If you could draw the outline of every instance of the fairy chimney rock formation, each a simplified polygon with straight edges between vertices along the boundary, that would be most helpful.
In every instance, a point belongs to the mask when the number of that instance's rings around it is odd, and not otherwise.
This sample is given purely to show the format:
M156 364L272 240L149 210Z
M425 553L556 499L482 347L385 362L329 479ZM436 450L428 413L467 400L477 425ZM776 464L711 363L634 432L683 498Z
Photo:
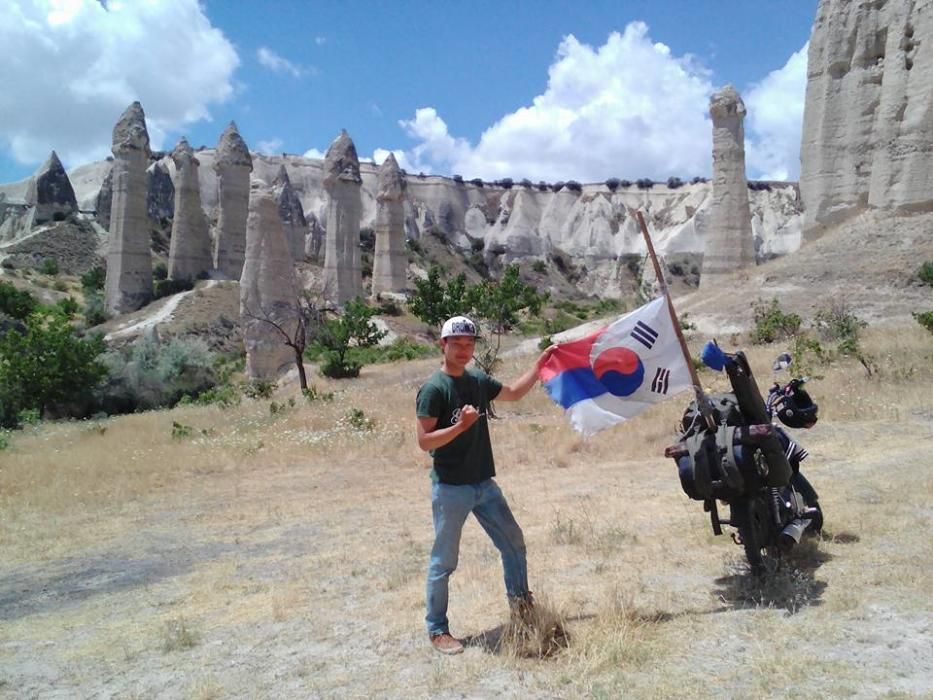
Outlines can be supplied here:
M130 105L120 118L113 130L112 203L105 289L105 309L112 314L122 314L138 309L150 301L153 289L149 226L146 209L147 187L146 170L150 155L149 139L142 107L138 101Z
M41 224L56 219L62 219L79 209L71 182L54 149L47 160L35 174L29 183L25 197L25 204L36 207L33 224Z
M245 258L240 281L240 311L247 357L246 372L250 379L274 380L282 369L295 361L294 351L284 343L283 332L293 339L298 321L297 288L290 246L286 238L273 192L264 182L257 180L252 183L249 198Z
M210 271L212 265L211 254L211 244L208 223L201 206L200 188L198 176L199 162L186 139L182 138L171 155L176 169L174 189L174 211L168 267L168 278L173 279L186 279L190 280Z
M405 247L405 219L404 202L406 183L394 155L390 153L378 170L377 206L375 225L375 247L373 267L372 294L401 292L407 287L407 279L406 275L408 263Z
M711 97L710 110L713 126L712 200L708 212L700 288L716 283L717 277L732 273L755 263L755 255L745 167L744 134L743 122L746 112L743 101L733 86L727 85Z
M221 137L216 150L213 167L218 177L219 209L215 240L214 265L221 275L229 279L240 279L245 258L246 230L250 191L250 173L252 169L252 161L247 147L240 135L234 122L230 122Z
M933 83L933 46L924 40L933 35L933 14L929 2L820 0L809 44L806 97L801 144L800 192L805 210L804 237L816 238L823 229L873 207L907 211L933 210Z
M297 193L293 187L284 164L280 168L272 185L280 216L293 259L297 262L303 260L305 254L306 236L308 232L308 223L305 217L302 205Z
M360 223L362 214L360 166L355 147L346 131L342 130L341 135L330 145L324 160L324 187L328 195L326 222L324 276L324 298L339 305L363 294L360 246Z

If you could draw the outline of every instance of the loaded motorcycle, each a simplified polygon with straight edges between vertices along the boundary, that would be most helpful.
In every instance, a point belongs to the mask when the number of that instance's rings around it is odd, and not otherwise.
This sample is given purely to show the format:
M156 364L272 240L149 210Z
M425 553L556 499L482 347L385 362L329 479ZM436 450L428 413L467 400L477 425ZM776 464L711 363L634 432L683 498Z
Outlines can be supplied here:
M809 428L817 421L817 406L802 388L805 379L795 379L784 386L774 384L766 404L743 352L725 353L712 341L703 348L702 359L706 365L718 371L726 370L733 392L707 395L692 401L682 419L680 441L665 450L665 456L675 459L683 490L692 499L702 501L709 515L714 534L721 535L723 525L734 527L733 540L742 546L753 573L760 574L765 570L763 552L775 559L798 543L805 532L818 533L822 527L823 517L816 492L799 470L799 461L807 454L778 426L771 423L772 413L788 427ZM729 505L729 519L720 518L717 501Z

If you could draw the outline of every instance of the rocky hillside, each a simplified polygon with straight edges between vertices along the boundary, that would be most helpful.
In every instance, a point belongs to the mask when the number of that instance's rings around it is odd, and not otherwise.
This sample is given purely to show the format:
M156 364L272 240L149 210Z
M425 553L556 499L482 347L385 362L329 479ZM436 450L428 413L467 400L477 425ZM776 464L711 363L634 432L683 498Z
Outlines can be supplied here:
M556 256L567 257L587 274L580 282L582 292L606 296L619 296L633 256L644 256L645 248L633 214L637 208L645 212L657 249L663 254L700 263L708 223L704 215L711 201L711 185L705 181L677 186L621 183L611 189L605 184L566 185L554 192L555 186L514 184L510 186L462 181L444 177L407 175L406 225L408 238L415 241L430 233L440 236L466 252L481 252L489 263L506 263L525 258L548 260ZM795 183L755 183L750 195L755 246L759 260L786 254L799 248L802 213ZM323 225L327 213L321 160L289 156L265 156L253 154L253 177L272 183L283 164L305 211ZM69 173L81 210L97 211L99 193L108 173L107 162L84 165ZM202 206L210 217L217 206L217 179L213 167L215 149L198 150ZM376 211L377 165L364 162L361 166L364 229L374 227ZM28 181L0 187L10 202L16 202L28 185ZM173 174L175 164L166 156L158 163Z

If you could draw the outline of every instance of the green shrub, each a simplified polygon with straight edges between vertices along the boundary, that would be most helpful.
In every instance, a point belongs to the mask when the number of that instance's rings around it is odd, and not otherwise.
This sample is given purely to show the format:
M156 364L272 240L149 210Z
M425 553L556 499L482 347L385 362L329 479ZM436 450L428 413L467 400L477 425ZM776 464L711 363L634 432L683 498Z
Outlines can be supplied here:
M759 301L753 306L755 327L752 333L752 342L758 344L765 344L788 338L798 334L802 321L799 315L792 313L785 313L780 307L779 301L775 298L769 302Z
M18 290L12 283L0 282L0 311L13 318L25 321L32 313L38 309L39 303L33 295L26 291Z
M366 416L363 410L356 408L352 408L346 415L346 419L350 426L359 431L370 431L374 429L376 421Z
M919 279L925 284L933 286L933 261L925 261L918 272Z
M0 432L0 451L6 450L9 446L10 442L9 441L9 433L5 431Z
M172 431L171 435L174 440L181 440L189 437L193 434L193 430L192 426L186 425L173 420L172 425Z
M103 267L98 266L80 276L81 287L87 291L103 290L105 284L106 274Z
M402 335L392 343L388 345L378 345L366 347L351 347L347 353L347 359L361 366L419 359L438 355L437 346L423 344Z
M171 279L155 279L153 285L153 298L158 299L178 293L193 289L194 283L192 280L184 279L175 280Z
M50 276L54 276L59 274L59 267L57 261L51 258L45 258L40 267L40 272Z
M334 392L323 392L318 390L316 386L311 385L306 389L302 390L302 393L306 401L310 404L318 400L325 401L332 401L334 397Z
M241 394L237 387L231 384L220 384L203 392L196 397L195 401L200 405L217 405L223 408L227 408L235 406L239 404L241 400ZM191 399L190 395L185 398Z
M933 333L933 311L914 313L913 316L921 326L931 333Z
M68 291L68 284L63 280L56 280L53 284L52 288L56 291L63 292Z
M196 399L217 385L216 358L203 340L191 338L174 338L166 342L160 342L148 337L141 337L124 350L107 352L103 359L108 374L107 379L97 392L97 399L101 409L110 415L173 406L187 396L189 400Z
M547 266L545 262L541 260L536 260L532 265L533 271L540 274L545 274L547 271Z
M152 272L153 280L158 281L162 281L167 279L168 273L166 263L160 262L153 266Z
M106 322L109 317L104 308L104 300L102 295L97 291L93 291L85 290L85 305L83 313L87 326L95 326Z
M257 379L242 384L242 393L249 398L254 399L267 399L271 398L276 388L276 382L272 381Z
M55 305L61 313L70 319L75 317L79 311L80 307L75 299L69 296L67 298L59 300Z

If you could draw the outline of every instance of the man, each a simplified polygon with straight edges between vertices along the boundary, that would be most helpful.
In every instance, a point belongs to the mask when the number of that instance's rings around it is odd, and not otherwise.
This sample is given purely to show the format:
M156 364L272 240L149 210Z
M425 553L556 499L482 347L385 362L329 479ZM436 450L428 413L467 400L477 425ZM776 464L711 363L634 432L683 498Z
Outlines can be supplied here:
M544 351L533 366L512 384L506 385L478 370L465 368L474 356L477 331L474 321L458 315L443 323L440 342L443 355L443 365L420 387L416 401L418 446L432 455L432 504L435 538L428 570L426 604L426 623L432 646L443 654L457 654L463 651L463 644L450 634L447 615L449 577L457 567L461 532L467 516L472 512L501 554L507 595L513 611L525 612L533 603L528 589L526 555L523 535L499 487L494 480L495 470L487 419L491 400L516 401L525 396L535 383L539 369L553 351L553 346Z

